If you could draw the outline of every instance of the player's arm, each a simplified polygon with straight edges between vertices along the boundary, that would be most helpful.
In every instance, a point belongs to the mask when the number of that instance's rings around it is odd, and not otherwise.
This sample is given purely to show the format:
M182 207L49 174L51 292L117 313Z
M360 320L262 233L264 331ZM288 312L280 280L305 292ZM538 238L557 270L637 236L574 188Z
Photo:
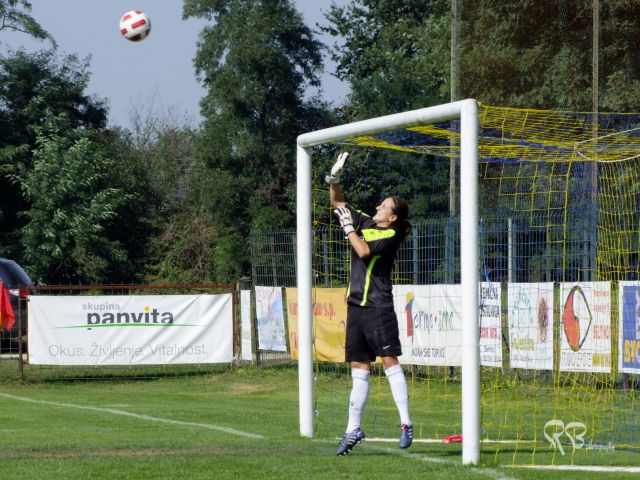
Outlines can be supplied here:
M325 180L330 186L330 204L335 208L334 213L337 215L346 237L348 239L356 253L361 258L366 258L370 256L370 250L368 245L355 231L352 213L350 209L346 205L340 184L340 177L345 163L348 156L348 152L343 152L339 154L337 159L331 170L330 174L326 176Z
M360 258L364 259L370 257L371 253L368 243L357 234L354 232L347 236L347 237L351 244L354 250Z
M341 207L345 206L345 202L342 190L340 184L340 176L346 160L348 156L348 152L341 152L339 155L331 170L330 174L325 177L326 182L330 185L330 203L333 208Z
M344 204L335 208L334 212L337 216L344 231L346 238L348 239L356 253L361 258L367 258L372 254L368 243L357 234L353 225L353 220L352 213L349 207Z
M331 183L330 186L330 203L333 208L342 207L346 204L343 193L341 187L339 183Z

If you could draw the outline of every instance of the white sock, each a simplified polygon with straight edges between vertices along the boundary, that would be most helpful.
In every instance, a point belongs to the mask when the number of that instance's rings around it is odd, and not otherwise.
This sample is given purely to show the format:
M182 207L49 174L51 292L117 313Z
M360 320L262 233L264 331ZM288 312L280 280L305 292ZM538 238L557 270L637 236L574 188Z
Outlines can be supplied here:
M352 369L352 388L350 396L349 409L349 419L346 431L347 433L360 426L361 424L361 417L368 399L369 391L369 370L356 369Z
M385 370L392 392L393 397L400 415L400 423L402 424L411 425L411 422L409 412L409 403L407 386L403 368L398 364Z

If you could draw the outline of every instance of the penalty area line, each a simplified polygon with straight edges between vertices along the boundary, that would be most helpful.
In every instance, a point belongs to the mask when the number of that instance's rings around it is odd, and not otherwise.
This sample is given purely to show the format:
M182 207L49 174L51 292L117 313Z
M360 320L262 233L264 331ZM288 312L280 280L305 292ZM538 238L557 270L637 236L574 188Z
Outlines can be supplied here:
M0 397L29 403L82 410L113 414L135 418L141 420L190 427L201 428L218 431L246 438L255 439L264 439L264 436L227 427L213 424L198 423L182 421L134 413L122 410L81 405L68 403L40 400L4 393L0 393Z
M367 449L383 453L400 456L400 457L424 462L458 467L462 467L461 462L430 456L418 453L412 453L408 451L383 447L365 445L366 441L362 445ZM493 468L479 467L469 467L470 471L489 478L493 480L518 480Z
M525 440L501 440L481 439L481 443L494 444L523 444L534 443L533 441ZM443 438L435 438L419 439L413 438L413 444L418 443L441 444L446 443ZM366 441L370 442L387 443L397 443L399 439L395 438L391 438L375 437L373 438L367 437ZM450 442L453 443L462 443L460 442Z
M640 473L640 467L605 466L574 465L510 465L509 468L520 469L554 470L561 471L585 471L592 472L615 473Z
M369 437L355 448L397 456L411 460L427 463L457 467L462 467L461 461L455 461L435 456L432 456L421 453L416 453L409 451L375 445L371 445ZM470 471L489 478L493 480L518 480L493 468L479 467L468 467ZM333 441L326 439L316 440L325 443L337 443L339 439ZM416 443L416 439L414 439L414 444Z

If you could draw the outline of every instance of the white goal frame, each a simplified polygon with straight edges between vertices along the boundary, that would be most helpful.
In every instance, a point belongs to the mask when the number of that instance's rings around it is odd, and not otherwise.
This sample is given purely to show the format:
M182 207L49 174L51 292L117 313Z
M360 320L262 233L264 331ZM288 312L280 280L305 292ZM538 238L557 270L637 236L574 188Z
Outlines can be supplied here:
M475 465L479 463L480 449L480 381L478 289L479 285L478 262L478 104L473 98L460 101L371 119L302 134L297 139L297 276L298 298L299 414L301 437L314 437L313 333L312 276L312 225L311 152L313 146L359 136L368 135L410 127L460 119L461 131L460 179L462 322L462 464Z

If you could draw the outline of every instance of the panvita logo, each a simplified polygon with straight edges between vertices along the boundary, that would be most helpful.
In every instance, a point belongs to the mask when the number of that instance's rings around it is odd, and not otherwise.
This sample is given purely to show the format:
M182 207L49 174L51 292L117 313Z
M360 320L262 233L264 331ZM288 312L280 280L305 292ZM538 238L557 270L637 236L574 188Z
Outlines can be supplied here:
M170 324L174 324L174 315L170 312L159 312L156 308L152 308L146 305L143 312L121 312L87 313L87 325L91 326L104 325L124 325L128 324L135 325L143 325L147 324L151 325Z

